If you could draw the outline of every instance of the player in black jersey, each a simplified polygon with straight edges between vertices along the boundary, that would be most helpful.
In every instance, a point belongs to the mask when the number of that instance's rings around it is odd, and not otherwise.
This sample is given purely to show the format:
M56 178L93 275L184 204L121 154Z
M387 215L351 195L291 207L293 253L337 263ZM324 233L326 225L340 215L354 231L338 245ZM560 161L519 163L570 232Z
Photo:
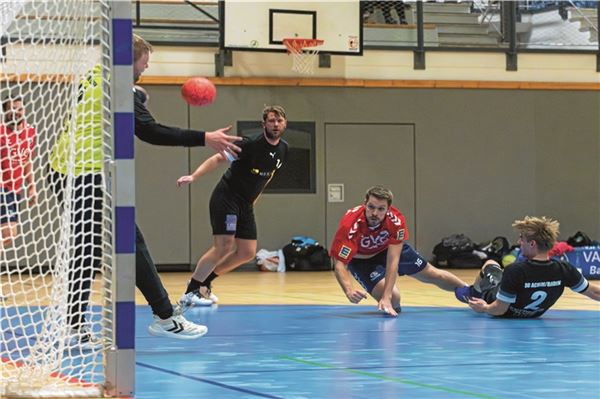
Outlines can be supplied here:
M545 217L525 217L524 219L515 221L512 226L519 232L519 242L521 252L527 259L522 262L517 262L504 269L495 261L487 261L474 284L463 289L462 298L474 311L500 317L519 318L533 318L541 316L559 299L566 287L600 302L600 286L591 285L575 267L567 262L550 259L549 253L557 239L559 232L559 222ZM462 296L458 292L457 297Z
M213 191L209 204L213 238L213 246L199 259L194 273L180 302L189 305L209 305L219 300L210 290L211 282L217 277L234 269L255 257L257 242L257 231L253 209L254 203L286 159L289 145L281 138L287 126L285 110L280 106L268 106L263 109L262 119L263 133L252 137L246 137L240 142L235 143L243 150L237 156L229 154L216 154L201 164L192 175L180 177L177 182L178 186L188 184L214 169L220 164L230 161L231 165L222 177Z

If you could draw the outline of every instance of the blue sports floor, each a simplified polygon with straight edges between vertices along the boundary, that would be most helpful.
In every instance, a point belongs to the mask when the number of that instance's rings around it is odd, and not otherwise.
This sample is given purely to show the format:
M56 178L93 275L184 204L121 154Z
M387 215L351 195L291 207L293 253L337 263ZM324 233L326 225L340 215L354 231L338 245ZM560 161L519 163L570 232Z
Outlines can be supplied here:
M545 399L600 398L600 312L580 310L550 310L543 318L535 320L502 320L476 314L466 308L406 307L398 318L390 318L373 310L373 306L307 305L249 305L188 309L186 318L208 325L210 333L198 340L184 341L149 336L146 329L151 321L151 312L147 306L137 306L136 341L137 351L136 390L138 398L290 398L536 398ZM21 343L26 334L3 325L3 334L12 334ZM2 358L20 353L15 343L12 348L2 348ZM82 354L77 357L82 364L69 366L89 368L90 358ZM4 316L19 311L3 307Z
M145 331L151 317L148 307L138 306L136 390L139 398L389 398L561 398L600 398L600 313L595 311L551 310L539 320L502 320L476 314L465 308L406 307L398 318L389 318L366 306L340 306L262 305L258 306L226 306L190 309L185 314L189 319L208 325L210 333L197 341L181 341L152 337Z

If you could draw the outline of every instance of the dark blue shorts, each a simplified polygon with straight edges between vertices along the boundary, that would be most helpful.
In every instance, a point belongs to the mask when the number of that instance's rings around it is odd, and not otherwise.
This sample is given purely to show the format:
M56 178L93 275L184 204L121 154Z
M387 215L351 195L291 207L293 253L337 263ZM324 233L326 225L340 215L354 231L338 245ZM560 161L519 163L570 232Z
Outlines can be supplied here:
M0 224L5 224L10 222L14 222L18 221L18 203L20 199L20 195L12 191L5 188L0 188Z
M371 293L376 284L385 277L386 267L387 249L371 258L367 259L354 259L348 264L348 268L355 278L368 293ZM403 246L400 258L398 270L398 275L411 275L420 272L428 264L427 260L423 257L409 245L405 243Z

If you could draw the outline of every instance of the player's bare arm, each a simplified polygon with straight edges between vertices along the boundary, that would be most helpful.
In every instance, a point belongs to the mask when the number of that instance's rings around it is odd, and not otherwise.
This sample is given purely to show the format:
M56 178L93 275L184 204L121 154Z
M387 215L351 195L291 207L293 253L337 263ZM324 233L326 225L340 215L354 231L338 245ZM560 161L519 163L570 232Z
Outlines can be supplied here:
M486 313L493 316L499 316L505 314L509 307L509 304L500 300L496 300L490 304L487 304L483 299L477 298L471 298L469 301L469 305L475 312L480 313Z
M378 309L394 317L398 315L391 304L393 288L394 288L397 276L399 262L403 244L394 244L389 246L388 249L386 261L386 269L384 289L382 296L378 303Z
M24 169L25 179L27 183L27 196L28 202L31 206L37 202L37 191L35 183L33 170L32 165L32 161L28 160L26 165Z
M227 159L221 154L216 154L206 160L194 171L192 175L183 176L178 179L176 183L178 187L192 183L193 181L217 168L221 164L227 162Z
M352 283L352 279L346 265L342 262L338 260L335 261L334 272L337 280L340 286L350 302L356 304L367 297L366 292L354 288Z
M599 301L600 301L600 286L598 285L594 285L590 283L588 287L582 294L594 300Z

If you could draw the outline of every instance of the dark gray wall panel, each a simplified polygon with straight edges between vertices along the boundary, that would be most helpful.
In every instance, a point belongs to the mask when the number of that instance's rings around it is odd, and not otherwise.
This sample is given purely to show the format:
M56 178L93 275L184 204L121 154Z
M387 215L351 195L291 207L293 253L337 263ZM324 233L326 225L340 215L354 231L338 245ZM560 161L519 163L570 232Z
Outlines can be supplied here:
M147 144L136 138L136 213L137 221L144 234L152 256L157 264L190 264L189 237L189 198L188 189L177 189L176 178L188 172L188 148L159 146ZM149 108L156 119L163 124L182 127L188 127L188 117L187 106L173 87L147 87L150 97Z
M263 104L281 104L286 108L290 121L316 121L317 192L313 194L263 194L256 205L260 248L275 249L284 245L293 234L305 234L327 243L331 237L325 237L325 213L326 195L324 135L326 123L382 123L415 125L415 155L416 226L408 226L417 236L418 247L426 257L439 238L454 232L464 232L478 242L504 234L514 241L511 221L529 214L554 216L561 221L563 239L579 228L595 238L600 238L600 164L598 153L600 146L600 96L594 92L431 89L382 89L295 87L245 87L219 86L216 102L208 107L191 109L190 120L193 128L213 129L242 120L259 119ZM146 221L158 217L143 209L144 205L155 212L173 206L185 208L182 191L175 191L174 180L185 165L175 154L167 158L173 149L159 148L149 157L138 151L138 167L161 169L151 176L138 177L138 198L142 206L139 213L143 225L153 223L164 230L181 229L188 222L193 263L212 242L208 213L208 198L223 169L194 183L191 189L190 218L185 220L185 209L158 222ZM179 99L178 86L150 88L152 109L161 121L184 122L185 107ZM151 241L153 253L160 259L168 259L176 242L159 245ZM192 170L212 152L198 148L190 151ZM156 104L156 93L169 93L164 102ZM364 142L355 144L376 153L376 149L369 148L367 133ZM144 197L151 194L159 197L151 204ZM165 184L155 182L157 172ZM390 166L388 173L393 177L394 169ZM169 223L175 216L179 223ZM352 198L347 207L355 205Z
M536 99L535 106L536 167L536 191L538 195L536 199L537 211L541 214L555 215L561 222L561 230L564 236L572 235L578 230L595 232L594 238L599 239L598 222L597 216L600 205L598 198L598 164L593 164L600 158L597 145L600 134L597 122L599 109L596 101L596 114L589 112L589 106L581 106L591 98L583 93L574 93L566 98L558 92L553 92Z
M404 215L408 228L411 243L416 243L415 202L415 190L414 125L377 124L327 124L325 128L326 184L344 184L344 202L329 202L326 197L327 233L327 245L330 245L341 219L347 210L361 204L364 200L364 195L369 186L382 185L392 190L394 197L393 204Z

